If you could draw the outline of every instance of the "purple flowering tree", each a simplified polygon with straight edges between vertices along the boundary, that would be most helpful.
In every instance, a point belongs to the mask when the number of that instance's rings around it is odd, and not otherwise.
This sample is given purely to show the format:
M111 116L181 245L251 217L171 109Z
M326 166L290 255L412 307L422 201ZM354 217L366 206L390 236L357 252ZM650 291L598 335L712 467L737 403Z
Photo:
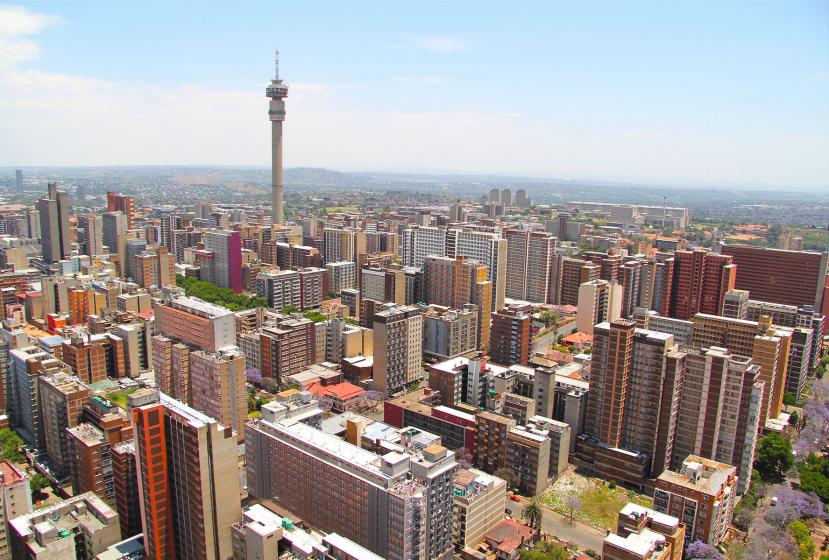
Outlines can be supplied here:
M262 380L262 376L260 371L256 368L247 368L246 371L246 378L247 382L258 386L261 385Z
M697 540L689 544L685 551L685 555L688 560L722 560L723 558L722 554L714 546L699 540Z

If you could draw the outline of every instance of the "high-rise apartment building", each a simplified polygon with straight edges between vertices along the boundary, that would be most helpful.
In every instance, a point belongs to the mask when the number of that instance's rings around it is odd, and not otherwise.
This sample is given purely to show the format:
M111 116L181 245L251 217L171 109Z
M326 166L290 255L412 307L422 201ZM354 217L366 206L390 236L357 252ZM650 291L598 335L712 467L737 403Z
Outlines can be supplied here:
M442 257L447 256L447 248L446 229L428 226L419 226L404 230L402 235L401 254L404 266L411 266L420 267L424 266L424 261L427 256L435 256Z
M10 426L16 430L18 434L25 443L35 448L42 448L44 443L39 393L39 373L43 368L60 368L60 362L38 347L31 346L20 348L15 348L9 352L9 382L7 386L9 393L6 397Z
M231 526L241 518L237 439L229 427L224 427L211 418L155 390L143 389L130 395L128 401L133 417L135 446L145 550L149 558L201 558L209 560L223 560L232 557Z
M706 350L689 349L686 360L687 365L683 387L672 467L678 470L689 455L697 455L736 466L739 477L739 490L742 494L747 490L751 480L755 446L760 424L762 398L765 387L760 375L760 367L752 362L752 358L732 355L722 348L713 347Z
M235 323L233 313L226 308L206 302L197 298L179 296L155 304L153 308L155 320L155 332L162 334L209 352L215 352L222 348L235 345Z
M714 255L703 249L691 251L679 250L674 253L674 273L671 291L671 300L670 317L689 319L698 312L716 315L722 314L725 293L734 288L736 266L732 264L732 258L726 255Z
M732 289L725 293L723 304L723 309L721 315L726 317L744 320L748 319L748 312L749 292L745 290Z
M392 306L388 309L375 314L373 322L373 337L374 363L372 388L392 395L423 379L422 356L423 332L423 315L420 309L409 306Z
M68 457L66 458L74 495L90 491L107 500L111 504L116 504L116 483L114 471L113 445L132 438L132 424L118 406L98 396L94 396L83 405L79 424L67 430ZM124 484L135 483L135 479L120 482Z
M140 238L131 238L124 241L124 260L122 269L124 277L136 279L137 257L146 251L148 243L146 239Z
M260 355L261 373L263 377L271 378L280 383L288 376L301 372L316 361L316 327L314 322L305 318L282 318L276 324L264 327L259 334L260 344Z
M481 231L449 229L446 235L446 256L453 258L461 256L477 261L487 267L488 279L492 284L492 300L493 310L498 310L504 308L504 303L506 284L507 240L503 238L497 233Z
M229 288L239 293L243 290L242 281L242 240L239 231L222 230L205 232L203 236L205 250L197 253L197 257L201 266L201 278L224 288Z
M642 263L640 281L639 306L656 312L663 316L669 316L672 297L672 289L675 261L673 257L666 257L662 258L652 258Z
M174 259L166 247L161 246L154 253L146 252L142 252L134 257L134 262L135 280L142 288L160 288L175 285L175 264Z
M589 261L565 257L558 257L554 262L554 267L551 278L551 296L550 303L577 306L579 289L581 285L587 282L600 279L600 266L594 264Z
M474 304L478 306L478 349L486 353L489 348L491 315L492 311L492 285L488 278L488 268L476 261L460 257L453 258L434 256L427 256L423 262L423 297L426 303L444 306L457 309L466 304Z
M691 454L683 463L679 471L664 471L656 481L654 493L654 510L679 518L686 528L685 543L700 541L713 545L719 544L724 538L733 517L733 512L736 502L737 470L734 466Z
M349 289L356 288L357 284L357 266L355 262L351 261L339 261L326 264L326 273L325 294L339 294L344 289Z
M595 280L582 284L579 288L579 293L577 317L577 331L592 334L594 325L603 322L611 322L621 317L623 288L620 284L603 280Z
M609 323L594 326L594 343L585 431L577 444L577 454L592 460L596 470L609 478L641 485L647 476L655 476L671 465L682 388L685 372L685 354L676 350L673 337L667 334L635 328L635 322L622 319Z
M247 414L247 394L245 384L245 357L235 348L217 353L208 353L200 350L190 353L190 379L191 387L190 394L192 407L222 424L232 428L237 434L241 443L244 437L244 424Z
M48 375L41 375L39 379L39 393L41 404L42 427L46 453L50 463L54 466L58 474L63 474L69 469L69 445L66 430L78 425L83 404L89 401L89 388L80 382L78 378L61 371L57 371Z
M795 251L739 245L724 245L721 250L722 254L731 256L737 267L735 288L749 291L751 299L796 306L812 305L816 310L822 310L827 271L827 252L822 253L807 251Z
M66 258L71 254L71 232L69 222L69 205L67 192L57 191L57 183L48 183L48 195L37 202L37 207L40 215L41 233L41 242L44 260L50 264Z
M139 490L135 448L135 443L133 438L113 445L111 449L112 475L115 507L121 522L121 530L122 538L129 538L142 532L142 505Z
M458 356L475 352L477 348L478 330L478 309L474 304L468 304L457 310L448 310L440 313L432 312L424 314L423 335L423 358L429 361L443 361Z
M111 192L107 192L107 212L122 212L127 220L127 228L131 229L135 227L135 202L133 197L110 191Z
M400 305L405 304L406 296L406 288L405 275L404 271L398 268L372 267L360 269L360 276L361 298L374 300L385 303L392 303Z
M557 239L547 232L537 232L510 230L505 235L507 242L507 255L505 297L531 302L546 303L549 299L550 276L552 269L552 262L556 255L556 249Z
M104 254L103 245L103 225L101 216L94 214L82 215L78 217L78 238L81 254L87 255L91 257Z
M290 417L282 420L264 415L261 420L247 424L246 447L249 492L252 497L272 500L321 530L341 535L385 558L395 560L442 559L452 555L452 523L453 481L457 465L453 453L440 445L431 445L418 452L392 452L379 456Z
M507 366L517 364L528 365L531 339L532 305L513 305L492 314L492 322L490 338L490 356L495 363Z
M340 229L327 227L323 229L323 259L325 264L344 261L348 261L357 262L359 256L367 253L365 232L350 228L346 228Z
M121 212L108 212L103 214L102 219L102 237L103 243L109 253L119 255L119 259L122 258L125 250L126 234L128 228L126 215Z
M764 427L768 418L779 409L778 402L782 403L785 384L786 363L783 357L789 354L785 349L783 338L775 335L769 320L761 323L698 313L691 319L694 324L692 345L697 348L721 347L738 356L751 356L755 364L760 365L760 378L764 383L763 399L761 407L760 428Z
M11 558L11 552L9 547L7 527L9 520L31 513L33 508L29 479L25 472L21 470L10 461L0 461L0 558L4 560Z

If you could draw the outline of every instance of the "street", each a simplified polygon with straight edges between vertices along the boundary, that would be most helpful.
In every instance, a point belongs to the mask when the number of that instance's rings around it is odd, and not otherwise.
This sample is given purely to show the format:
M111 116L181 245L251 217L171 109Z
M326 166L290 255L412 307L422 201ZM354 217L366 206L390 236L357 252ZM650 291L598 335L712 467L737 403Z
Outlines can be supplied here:
M602 553L602 546L605 537L605 533L578 521L570 524L570 518L554 511L547 506L541 505L543 513L541 527L542 531L550 534L561 540L574 544L584 549L592 550L598 553ZM512 511L512 517L520 519L527 499L523 498L521 503L515 502L507 498L505 508Z

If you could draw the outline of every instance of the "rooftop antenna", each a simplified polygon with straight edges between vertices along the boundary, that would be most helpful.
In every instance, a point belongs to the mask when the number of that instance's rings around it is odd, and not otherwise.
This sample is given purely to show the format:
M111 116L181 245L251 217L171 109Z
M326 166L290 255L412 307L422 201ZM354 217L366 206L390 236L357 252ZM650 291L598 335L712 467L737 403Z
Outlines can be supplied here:
M279 81L279 50L275 50L275 81Z

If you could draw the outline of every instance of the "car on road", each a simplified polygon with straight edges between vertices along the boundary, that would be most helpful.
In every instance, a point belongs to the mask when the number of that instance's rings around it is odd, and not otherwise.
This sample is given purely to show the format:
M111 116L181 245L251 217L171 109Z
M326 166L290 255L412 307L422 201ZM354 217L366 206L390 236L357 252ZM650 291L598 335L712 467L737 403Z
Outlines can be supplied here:
M515 495L511 495L510 494L509 499L515 502L519 502L521 501L519 497Z

